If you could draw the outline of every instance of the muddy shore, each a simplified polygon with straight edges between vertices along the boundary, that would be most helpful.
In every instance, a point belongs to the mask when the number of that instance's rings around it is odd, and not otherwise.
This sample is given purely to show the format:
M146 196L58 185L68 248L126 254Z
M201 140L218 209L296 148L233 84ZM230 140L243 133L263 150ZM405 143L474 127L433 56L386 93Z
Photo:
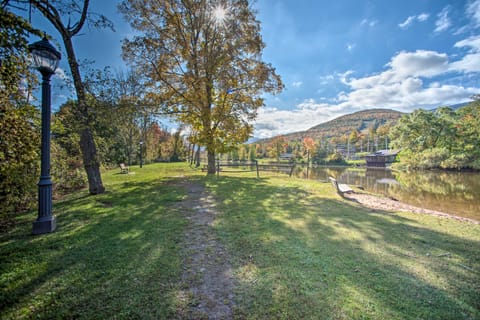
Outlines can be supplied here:
M421 208L414 206L392 199L375 195L359 192L352 193L344 194L344 197L349 200L359 203L360 205L374 209L389 211L394 211L411 212L421 214L426 214L462 221L468 222L476 224L480 224L480 221L468 218L461 217L447 213L428 209Z

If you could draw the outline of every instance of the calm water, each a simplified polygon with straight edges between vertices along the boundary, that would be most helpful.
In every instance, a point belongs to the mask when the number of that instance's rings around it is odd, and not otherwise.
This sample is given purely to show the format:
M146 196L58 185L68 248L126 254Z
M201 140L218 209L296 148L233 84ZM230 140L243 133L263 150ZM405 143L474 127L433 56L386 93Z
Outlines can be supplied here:
M368 191L393 197L403 202L416 206L440 211L474 219L480 221L480 172L453 172L433 171L411 172L399 172L381 169L369 169L326 167L308 168L308 179L327 181L329 176L336 177L339 182L355 186L361 186ZM295 173L297 177L307 178L307 167L297 167Z

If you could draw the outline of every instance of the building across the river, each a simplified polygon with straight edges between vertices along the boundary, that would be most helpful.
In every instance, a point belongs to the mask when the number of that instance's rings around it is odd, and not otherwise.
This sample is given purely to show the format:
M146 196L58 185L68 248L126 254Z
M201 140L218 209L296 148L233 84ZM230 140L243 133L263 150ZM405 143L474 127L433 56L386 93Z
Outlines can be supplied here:
M395 160L397 153L398 155L398 150L380 150L376 152L365 157L367 167L377 167L384 168L390 166Z

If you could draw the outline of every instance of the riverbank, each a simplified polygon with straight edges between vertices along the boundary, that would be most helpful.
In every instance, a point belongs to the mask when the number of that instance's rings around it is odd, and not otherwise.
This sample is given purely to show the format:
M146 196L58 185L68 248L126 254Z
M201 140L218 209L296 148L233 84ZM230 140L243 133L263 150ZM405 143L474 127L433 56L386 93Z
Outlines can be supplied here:
M337 167L317 167L313 168L299 167L294 170L293 176L303 179L322 181L328 181L328 177L334 177L341 183L361 187L363 192L389 198L397 199L401 202L414 206L469 219L480 221L480 177L480 173L470 172L426 171L405 172L380 169L376 169Z
M443 212L418 207L401 202L395 199L384 197L377 195L369 194L365 193L355 192L356 193L345 194L345 198L349 199L362 205L363 206L378 210L395 211L410 212L420 214L427 214L435 216L440 217L478 224L480 224L480 221Z

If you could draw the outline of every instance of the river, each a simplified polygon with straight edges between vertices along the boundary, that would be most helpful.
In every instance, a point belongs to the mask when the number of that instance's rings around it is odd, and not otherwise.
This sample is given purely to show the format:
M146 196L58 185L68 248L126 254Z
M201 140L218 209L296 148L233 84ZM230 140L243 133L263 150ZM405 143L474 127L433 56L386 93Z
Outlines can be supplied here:
M402 172L381 169L351 168L341 167L323 167L309 168L297 166L294 173L296 177L327 181L329 176L335 177L340 183L345 183L352 186L359 186L370 192L385 195L418 207L435 210L480 221L480 172L474 172L426 171Z

